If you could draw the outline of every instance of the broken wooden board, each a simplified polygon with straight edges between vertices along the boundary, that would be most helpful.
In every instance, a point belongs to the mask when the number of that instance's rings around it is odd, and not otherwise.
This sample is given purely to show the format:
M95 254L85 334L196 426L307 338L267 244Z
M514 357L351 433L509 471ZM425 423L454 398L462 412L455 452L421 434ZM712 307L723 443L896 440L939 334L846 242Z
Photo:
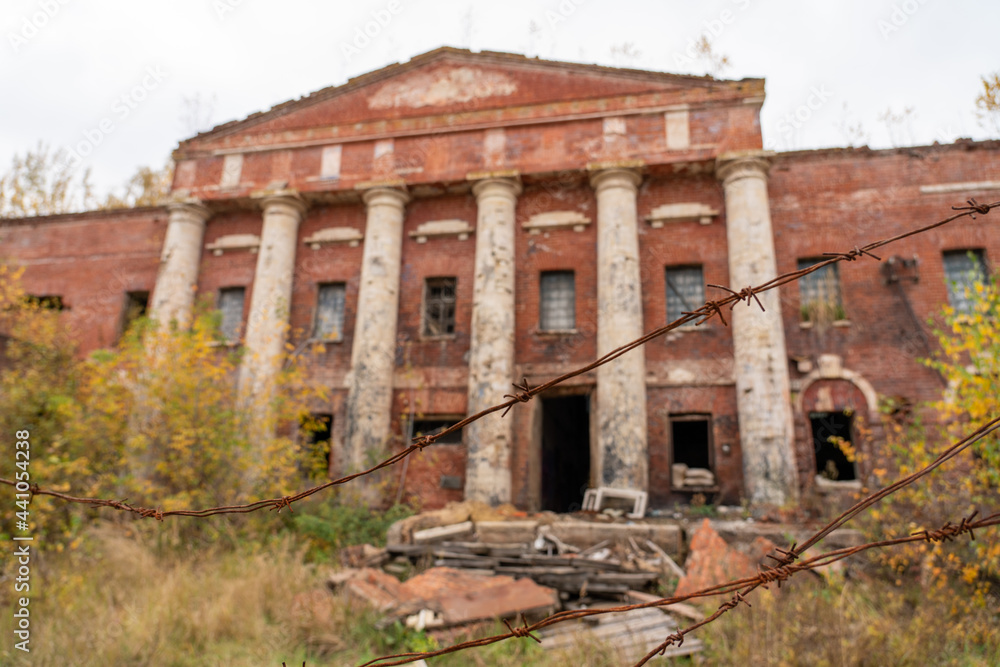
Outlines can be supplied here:
M671 634L678 630L678 624L669 616L656 609L642 609L633 611L598 615L579 620L560 623L544 628L536 633L542 641L541 645L545 650L560 651L591 642L597 642L613 647L621 656L624 663L631 663L660 644ZM668 647L664 655L668 657L674 657L692 654L702 649L702 641L686 637L683 645Z

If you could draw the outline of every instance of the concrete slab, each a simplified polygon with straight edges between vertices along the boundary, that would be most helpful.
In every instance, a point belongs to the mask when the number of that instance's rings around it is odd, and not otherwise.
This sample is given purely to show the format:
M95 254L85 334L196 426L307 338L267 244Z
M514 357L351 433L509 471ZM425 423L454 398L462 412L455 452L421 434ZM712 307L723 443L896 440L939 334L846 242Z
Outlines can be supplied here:
M553 534L563 541L581 548L587 548L606 540L619 540L626 541L630 537L637 540L649 539L673 557L681 553L682 537L681 530L677 525L667 524L633 523L602 523L569 519L553 523L551 527Z
M474 524L470 521L467 521L459 523L445 526L441 526L413 532L413 540L414 544L430 544L450 540L460 540L469 537L473 534Z
M475 529L479 541L489 543L528 543L533 542L536 536L539 524L537 521L524 520L522 521L480 521L475 523Z

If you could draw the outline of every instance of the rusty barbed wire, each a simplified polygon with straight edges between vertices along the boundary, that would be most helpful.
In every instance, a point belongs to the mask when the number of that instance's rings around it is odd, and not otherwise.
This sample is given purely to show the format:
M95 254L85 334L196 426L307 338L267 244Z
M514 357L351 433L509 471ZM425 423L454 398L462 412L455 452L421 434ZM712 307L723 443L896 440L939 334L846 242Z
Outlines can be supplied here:
M129 512L143 518L154 518L160 521L169 516L184 516L202 518L219 514L249 513L265 509L280 511L286 507L292 512L291 505L322 491L374 473L397 463L448 435L495 412L502 411L504 416L516 403L526 403L535 396L561 383L589 372L673 330L690 323L700 325L718 315L724 325L728 326L721 309L728 304L731 311L737 303L745 301L749 307L752 299L764 310L757 295L800 279L829 265L843 261L853 261L865 255L878 259L871 251L903 239L932 230L962 218L988 214L991 210L1000 206L1000 201L983 205L970 197L964 206L952 206L955 214L933 223L920 227L840 253L824 253L828 258L808 267L780 275L758 286L747 286L738 291L728 287L709 285L731 293L720 299L706 301L700 308L684 313L679 318L605 354L592 362L538 385L528 385L526 377L521 385L513 385L517 392L506 395L507 400L468 416L438 433L415 438L409 446L368 469L325 482L295 494L240 504L197 510L173 510L163 511L158 508L135 507L122 500L77 497L33 486L33 494L50 496L66 501ZM1 478L0 483L14 487L15 481Z
M977 529L1000 525L1000 512L976 521L978 509L955 524L949 521L937 530L921 530L904 537L870 542L861 545L829 551L807 559L801 559L802 554L832 532L887 496L919 480L984 438L1000 429L1000 416L981 426L964 438L946 448L935 460L920 470L872 493L832 520L802 544L792 544L788 549L776 548L776 553L766 556L776 562L774 566L759 568L756 576L729 581L688 594L646 602L607 608L573 610L556 613L531 625L512 628L508 625L508 633L472 640L434 651L415 653L404 653L380 657L365 663L359 667L389 667L487 645L514 638L523 637L549 626L568 621L606 614L627 612L654 607L663 607L690 600L721 595L732 595L713 614L666 637L664 641L641 658L634 667L641 667L658 654L663 654L670 646L682 644L686 635L712 622L741 604L752 605L747 598L755 589L774 583L778 585L798 572L819 568L872 549L880 549L923 541L932 542L951 541L966 533L974 540Z

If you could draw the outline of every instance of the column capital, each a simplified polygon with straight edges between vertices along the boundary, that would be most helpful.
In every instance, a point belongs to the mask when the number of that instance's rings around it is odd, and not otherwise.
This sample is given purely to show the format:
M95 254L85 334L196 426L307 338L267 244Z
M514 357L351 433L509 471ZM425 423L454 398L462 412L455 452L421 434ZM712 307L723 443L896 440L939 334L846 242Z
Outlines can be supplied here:
M518 179L511 177L488 177L477 181L472 185L472 190L478 202L487 197L494 196L499 196L515 200L522 193L522 186Z
M396 207L401 210L411 199L410 195L404 190L398 187L384 186L376 186L364 190L362 194L362 201L369 207L376 205L387 205Z
M284 212L290 215L297 217L300 221L304 216L308 206L306 202L297 191L291 190L286 190L255 197L264 213L279 212L274 209L285 209Z
M167 204L167 208L169 216L171 222L185 222L203 225L211 216L211 212L200 200L194 199L178 199Z
M715 166L715 176L725 185L744 178L758 178L766 180L773 155L773 151L754 150L720 154L717 158Z
M591 170L589 178L591 187L599 193L604 189L615 187L628 189L635 193L642 179L638 169L633 167L617 166L610 166Z

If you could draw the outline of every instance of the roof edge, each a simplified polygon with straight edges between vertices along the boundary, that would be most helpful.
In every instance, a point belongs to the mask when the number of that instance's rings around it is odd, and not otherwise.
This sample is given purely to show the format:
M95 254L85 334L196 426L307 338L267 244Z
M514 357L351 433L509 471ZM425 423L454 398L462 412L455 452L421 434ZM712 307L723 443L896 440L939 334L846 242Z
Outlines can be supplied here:
M701 85L730 84L745 82L763 81L763 78L748 77L740 80L717 79L709 75L691 75L649 70L615 67L569 61L545 60L513 53L494 51L475 51L448 46L443 46L414 56L407 61L392 63L381 68L348 79L345 83L320 89L296 99L292 99L273 106L269 110L255 112L242 119L229 121L180 141L176 150L180 150L190 143L198 140L225 135L237 130L247 128L327 100L334 97L411 70L426 64L449 58L472 59L500 64L535 65L550 67L574 68L590 72L616 75L637 79L664 79L681 80Z

